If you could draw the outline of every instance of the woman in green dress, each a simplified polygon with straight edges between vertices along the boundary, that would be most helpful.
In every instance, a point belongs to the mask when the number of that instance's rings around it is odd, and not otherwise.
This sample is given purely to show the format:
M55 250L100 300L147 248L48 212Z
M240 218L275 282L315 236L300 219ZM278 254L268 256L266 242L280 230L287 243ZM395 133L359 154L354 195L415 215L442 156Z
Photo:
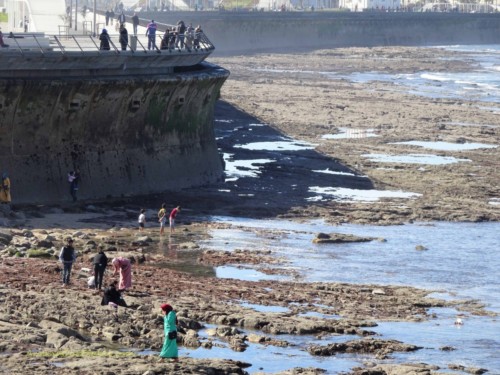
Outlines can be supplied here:
M163 345L162 349L160 353L160 357L165 358L172 359L178 361L177 333L176 324L176 314L171 305L167 304L162 304L161 307L162 312L164 315L164 332L165 336Z

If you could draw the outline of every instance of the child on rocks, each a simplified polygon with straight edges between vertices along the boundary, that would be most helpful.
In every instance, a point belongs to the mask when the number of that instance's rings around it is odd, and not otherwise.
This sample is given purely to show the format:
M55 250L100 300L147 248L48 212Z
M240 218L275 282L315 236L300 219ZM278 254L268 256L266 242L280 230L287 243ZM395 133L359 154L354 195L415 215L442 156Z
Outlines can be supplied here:
M140 231L144 230L146 219L145 213L145 209L141 209L140 212L140 214L138 218L139 229Z

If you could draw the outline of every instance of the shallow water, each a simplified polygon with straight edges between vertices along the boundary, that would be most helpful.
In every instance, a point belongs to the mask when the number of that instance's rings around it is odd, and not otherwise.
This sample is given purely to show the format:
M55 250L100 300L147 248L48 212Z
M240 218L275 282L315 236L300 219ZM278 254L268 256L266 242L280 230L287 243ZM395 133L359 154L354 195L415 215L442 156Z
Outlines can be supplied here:
M452 46L438 47L452 50L466 52L468 57L478 64L477 69L467 72L420 72L408 74L390 74L374 72L362 72L343 75L324 71L324 75L332 79L348 79L354 82L364 83L372 81L381 81L390 82L412 94L433 98L447 98L467 100L476 100L484 102L500 103L500 45L478 46Z
M416 146L420 147L434 150L451 151L463 151L480 149L485 148L496 148L499 146L495 145L476 143L454 143L446 142L438 141L440 142L417 141L408 141L404 142L399 142L391 143L389 144L403 145L407 145Z
M285 267L297 269L303 281L339 282L388 285L409 285L439 292L432 297L447 299L477 299L487 305L487 310L500 313L500 291L498 245L500 241L500 223L447 223L411 224L396 226L369 226L353 225L331 226L321 221L312 221L301 224L283 220L257 220L227 217L214 217L213 220L234 224L233 228L211 231L211 239L201 245L206 248L230 251L237 249L271 250L274 255L288 259ZM390 362L423 362L440 366L444 371L450 363L467 366L488 368L491 374L500 373L500 323L499 318L473 316L467 313L463 316L464 325L457 328L454 323L457 311L450 309L433 309L438 318L425 322L414 323L402 322L383 322L373 329L387 339L394 339L425 347L417 352L394 355ZM272 348L267 351L261 348L251 348L242 355L223 350L225 358L243 358L255 364L249 371L255 373L261 365L267 371L278 371L308 363L312 366L324 368L331 374L347 370L354 360L359 365L362 360L375 361L371 356L351 356L342 358L318 359L288 348ZM348 233L357 235L384 238L385 242L376 241L361 243L316 245L311 242L317 232L332 233ZM248 269L241 273L235 267L230 277L256 281L255 273L248 279ZM293 342L303 341L303 350L312 337L293 338ZM192 355L209 357L218 352L206 353L195 351ZM444 346L451 346L457 349L452 351L439 350ZM281 362L285 355L288 368L276 363ZM415 250L419 244L428 249L424 251ZM342 336L342 340L355 339L351 336ZM271 231L273 236L265 236L266 231ZM264 355L266 359L263 365L260 358ZM252 233L248 228L257 230Z
M354 201L373 202L377 201L381 198L398 198L403 199L419 197L422 194L409 192L384 190L377 190L373 189L367 190L343 188L325 188L317 186L311 186L308 191L319 195L317 195L307 199L309 201L336 200L334 201Z
M500 241L500 223L438 223L380 227L355 225L332 226L318 220L299 223L283 220L258 220L230 217L212 217L211 220L234 224L233 227L210 231L211 238L201 244L204 249L231 251L236 249L255 250L269 250L278 257L287 259L286 268L295 270L304 282L339 282L388 285L407 285L428 289L433 297L449 300L460 299L477 299L484 303L489 311L500 313L500 281L498 275L500 264L498 245ZM437 317L427 322L382 322L372 329L386 339L396 339L406 343L420 345L423 349L411 353L393 354L387 362L423 362L440 366L440 372L463 373L448 370L448 364L487 368L490 374L500 374L500 318L473 316L467 313L462 317L464 326L454 326L457 311L447 308L430 310ZM396 90L437 98L455 98L463 100L478 100L490 111L500 114L500 109L494 106L500 101L500 47L455 46L446 48L464 50L478 63L479 69L466 74L451 72L442 73L420 72L412 74L356 73L343 77L330 72L320 72L331 79L343 78L363 82L378 80L393 82ZM284 348L251 343L245 352L234 352L223 341L216 341L223 347L215 347L210 350L181 348L181 354L199 358L228 358L252 363L249 373L282 371L295 367L316 367L326 369L328 374L335 374L362 365L363 361L377 362L372 355L349 355L320 358L310 356L304 349L312 343L328 343L357 339L352 336L330 336L320 340L312 336L280 336L276 339L289 341L297 346ZM264 142L245 143L240 139L233 143L247 151L269 150L290 153L307 149L311 145L280 137L275 144ZM466 160L429 154L409 155L381 155L378 161L435 165L470 161ZM318 232L331 233L335 232L380 238L386 238L385 242L375 241L363 243L314 245L312 240ZM240 267L225 266L214 269L217 276L235 278L252 281L267 279L279 280L279 276L267 275L248 266ZM241 166L234 166L234 179L240 170L258 178L256 157ZM430 148L441 147L456 148L460 151L473 146L419 142L419 146ZM216 134L222 138L243 128L251 132L253 127L265 124L240 124L236 127ZM376 135L375 133L359 134L355 131L350 134L327 135L322 138L340 139ZM317 166L313 171L318 174L344 174L351 177L353 171L336 171ZM340 195L337 186L326 185L313 199L326 197L325 191ZM239 300L246 307L274 312L279 306L257 306ZM497 124L473 124L448 122L448 126L474 126L497 127ZM490 205L499 205L498 198L491 198ZM444 346L455 347L453 351L439 350ZM324 319L339 319L334 315L324 315ZM303 313L312 318L320 317L315 313ZM301 74L319 74L311 71L297 71ZM415 248L421 245L427 249L421 252ZM367 194L378 195L378 191L373 190ZM412 192L396 192L407 195Z
M399 155L379 154L366 154L360 155L371 161L377 162L388 163L418 164L439 165L453 164L460 162L469 162L472 160L466 159L461 159L453 157L447 156L441 156L430 154L403 154Z

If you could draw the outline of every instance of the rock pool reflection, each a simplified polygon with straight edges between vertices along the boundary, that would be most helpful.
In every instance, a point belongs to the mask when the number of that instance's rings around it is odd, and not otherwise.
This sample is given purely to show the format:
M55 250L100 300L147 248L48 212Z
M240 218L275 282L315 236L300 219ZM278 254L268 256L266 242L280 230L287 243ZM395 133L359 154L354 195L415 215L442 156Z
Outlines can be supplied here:
M484 303L488 311L500 313L500 282L497 271L500 267L500 258L498 254L500 223L448 223L444 222L411 224L396 226L371 226L353 225L331 226L319 220L299 223L282 220L259 220L224 217L216 217L211 219L235 225L225 229L218 229L211 232L211 239L203 242L203 247L215 250L231 251L237 249L269 250L278 257L286 258L288 265L300 270L302 280L308 282L339 282L388 285L408 285L440 292L439 296L446 295L451 299L477 299ZM383 322L374 330L383 337L423 346L423 350L406 354L395 354L390 361L399 363L412 361L436 364L445 370L449 363L486 368L492 373L500 373L498 317L465 315L462 328L454 326L456 311L452 309L435 309L436 319L420 323L397 322ZM311 242L317 232L332 233L343 233L387 239L383 242L376 241L361 243L316 245ZM253 348L248 353L268 358L282 356L273 349ZM288 369L297 364L290 358L300 358L301 367L313 360L305 352L287 357ZM339 356L314 365L326 369L329 374L340 370L335 367ZM441 346L452 346L457 349L451 352L440 350ZM352 357L346 361L361 361L361 357ZM424 246L427 251L416 251L418 245ZM239 278L236 268L232 277ZM236 359L239 353L226 357ZM263 371L279 371L274 368Z

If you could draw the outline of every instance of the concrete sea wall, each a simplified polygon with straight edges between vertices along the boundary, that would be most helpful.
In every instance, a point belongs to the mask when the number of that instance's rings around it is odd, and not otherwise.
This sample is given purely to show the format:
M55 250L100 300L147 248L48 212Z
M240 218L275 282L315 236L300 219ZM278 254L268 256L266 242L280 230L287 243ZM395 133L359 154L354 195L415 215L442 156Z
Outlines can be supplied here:
M80 79L0 79L0 169L9 173L12 184L13 201L35 203L65 201L70 200L67 173L80 168L81 180L78 196L83 199L154 193L215 182L223 177L223 168L213 132L213 110L221 87L230 72L210 64L204 63L191 70L165 75L104 77Z
M329 48L352 46L412 45L419 46L461 44L500 44L500 13L494 14L440 13L436 12L419 13L349 12L325 12L179 12L145 13L140 15L145 19L153 18L157 21L167 24L175 24L181 19L194 25L200 24L217 48L215 54L251 52L265 50L283 50Z

